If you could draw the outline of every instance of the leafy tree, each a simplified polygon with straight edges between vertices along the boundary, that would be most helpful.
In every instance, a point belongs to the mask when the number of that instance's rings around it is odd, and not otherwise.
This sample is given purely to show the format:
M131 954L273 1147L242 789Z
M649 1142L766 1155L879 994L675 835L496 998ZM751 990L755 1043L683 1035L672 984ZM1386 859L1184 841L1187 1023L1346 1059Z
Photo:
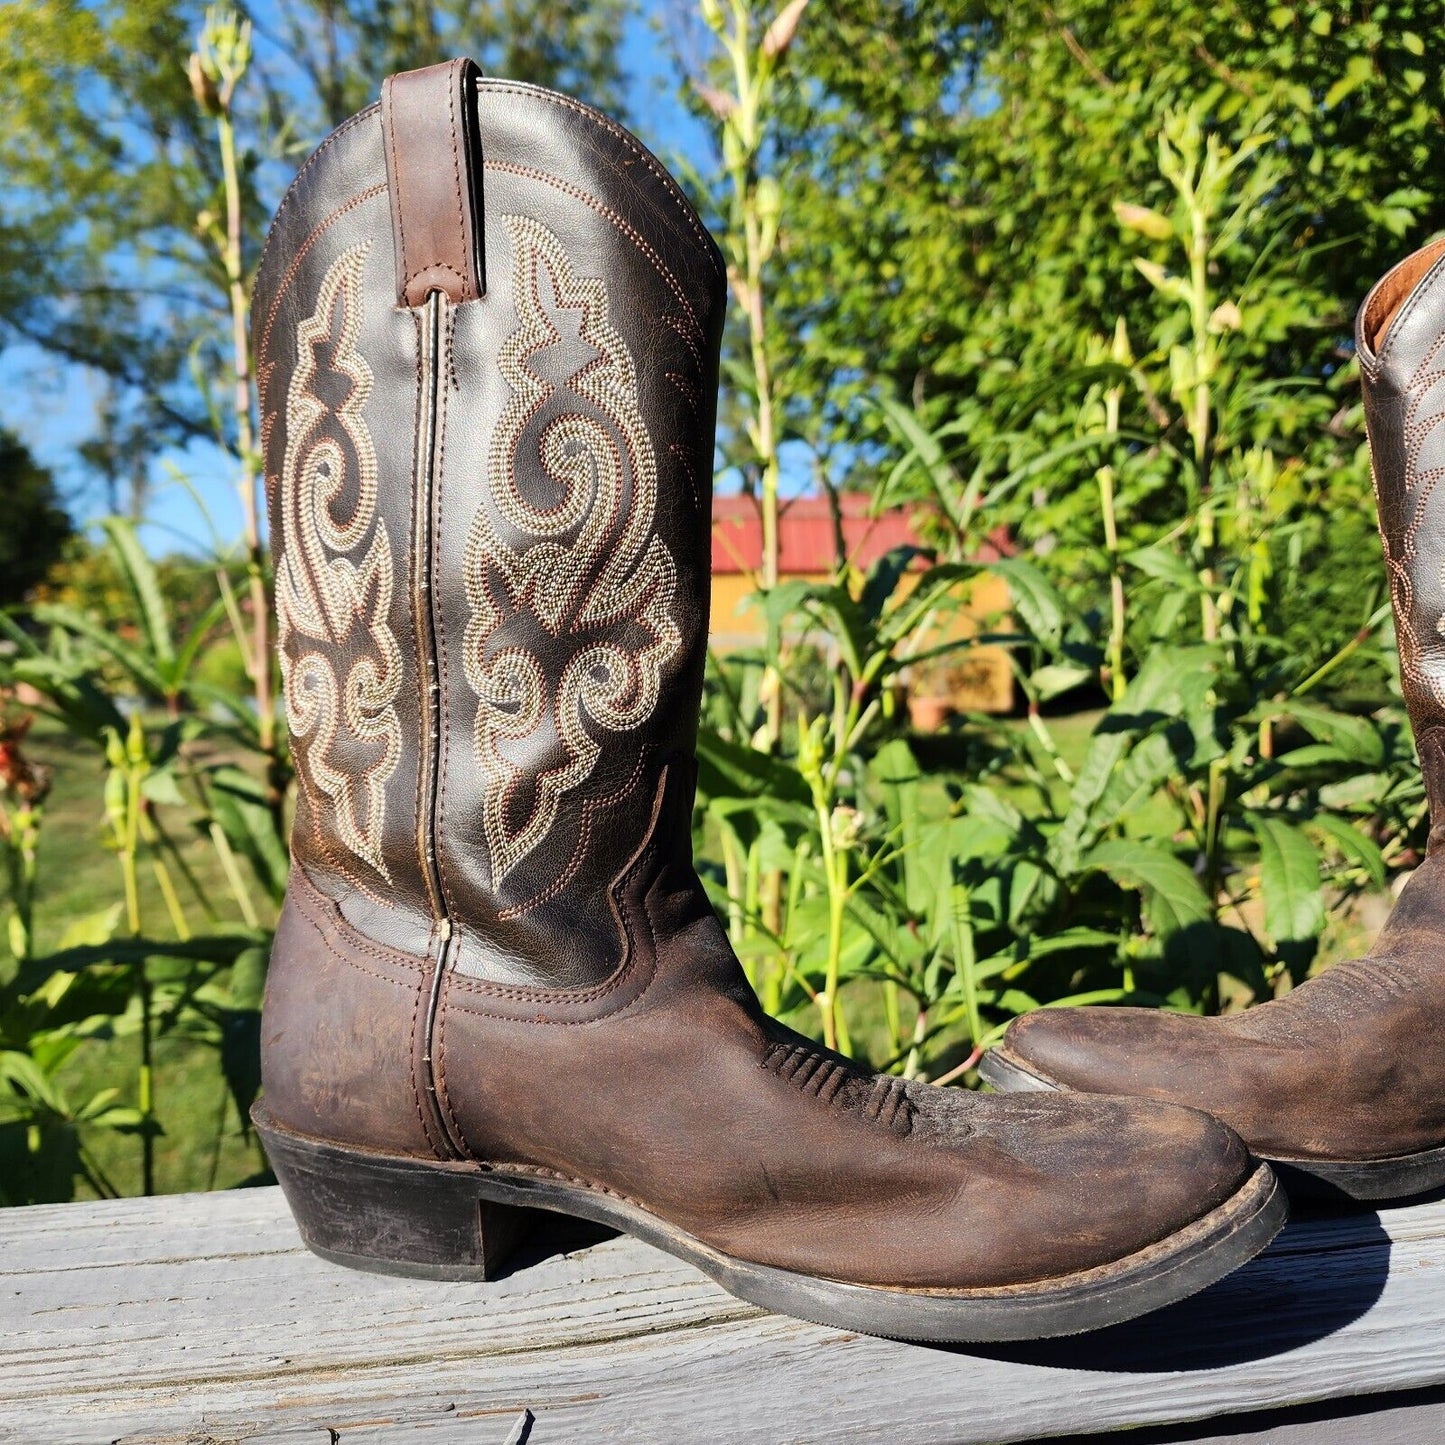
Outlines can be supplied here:
M1163 0L1122 7L1095 0L1000 5L991 0L840 0L826 24L801 29L781 164L788 196L774 313L792 433L811 442L838 475L870 478L891 435L871 401L881 382L933 422L955 422L957 452L1003 476L1077 430L1083 388L1074 369L1106 358L1119 317L1157 319L1166 374L1172 321L1146 271L1168 261L1171 233L1146 213L1171 211L1173 195L1159 168L1158 137L1165 111L1193 109L1226 149L1255 148L1242 176L1267 163L1272 183L1252 201L1247 227L1210 258L1211 286L1240 306L1241 324L1230 348L1233 438L1264 447L1293 487L1291 545L1308 547L1317 558L1283 625L1296 647L1328 653L1359 623L1358 609L1331 606L1325 588L1364 598L1378 572L1349 340L1352 314L1370 284L1391 261L1445 224L1445 135L1441 73L1422 58L1445 17L1445 4L1390 0L1363 11L1343 4L1291 7L1234 0L1218 6ZM1084 590L1095 587L1099 534L1087 453L1016 491L988 520L1006 520L1049 555L1055 574ZM1188 447L1186 418L1168 397L1130 389L1118 425ZM1120 521L1137 545L1177 501L1158 480L1120 498Z
M13 432L0 429L0 495L5 501L5 525L0 530L0 607L12 606L24 601L60 556L72 532L72 522L60 500L51 471L38 465L27 448Z

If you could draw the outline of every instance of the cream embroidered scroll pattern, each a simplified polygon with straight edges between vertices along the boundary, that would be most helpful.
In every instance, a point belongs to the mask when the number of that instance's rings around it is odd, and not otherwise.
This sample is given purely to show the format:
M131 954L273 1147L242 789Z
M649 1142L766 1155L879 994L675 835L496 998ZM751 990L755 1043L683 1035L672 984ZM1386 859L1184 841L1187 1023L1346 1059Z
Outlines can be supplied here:
M577 276L557 235L532 218L510 215L502 219L514 253L514 293L518 324L499 352L498 366L510 392L490 445L486 497L469 532L465 575L470 614L464 645L466 678L479 699L473 740L484 774L482 824L495 887L553 830L562 798L591 777L601 750L594 733L621 733L641 727L657 707L663 669L681 648L681 634L672 614L678 576L672 554L653 530L658 496L657 460L641 414L634 359L611 320L603 280Z
M1424 667L1424 648L1417 627L1429 620L1418 615L1414 569L1419 565L1417 544L1432 493L1445 474L1445 466L1422 466L1423 454L1433 434L1445 421L1445 340L1437 339L1418 364L1404 389L1407 402L1404 419L1404 462L1401 493L1397 501L1388 496L1372 463L1372 471L1382 540L1394 607L1402 671L1407 701L1423 694L1438 706L1445 706L1445 682L1434 669ZM1432 629L1437 637L1445 637L1445 615L1436 619ZM1445 571L1433 579L1440 588L1445 588Z
M401 759L401 732L396 702L401 682L401 655L388 620L395 582L391 543L377 513L378 471L375 447L361 412L372 389L372 372L356 346L362 318L361 281L368 245L350 247L326 270L314 313L298 325L295 366L286 399L286 436L280 502L285 541L275 580L286 712L304 786L329 800L339 841L377 876L391 879L381 851L385 811L385 786ZM362 887L367 879L334 859Z

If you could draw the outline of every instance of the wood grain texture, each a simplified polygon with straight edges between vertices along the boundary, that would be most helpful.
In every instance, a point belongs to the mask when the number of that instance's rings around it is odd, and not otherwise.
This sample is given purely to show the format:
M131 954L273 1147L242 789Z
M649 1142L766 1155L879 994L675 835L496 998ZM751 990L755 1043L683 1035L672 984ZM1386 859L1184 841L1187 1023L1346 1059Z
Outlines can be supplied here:
M0 1440L25 1445L162 1442L299 1441L322 1445L502 1445L523 1407L536 1415L528 1445L568 1441L713 1442L1016 1442L1445 1383L1445 1203L1294 1222L1265 1256L1195 1300L1097 1335L1039 1345L942 1349L875 1340L765 1314L728 1296L691 1268L623 1237L597 1242L565 1234L537 1241L531 1265L488 1285L415 1283L344 1271L303 1250L278 1190L264 1190L0 1211Z

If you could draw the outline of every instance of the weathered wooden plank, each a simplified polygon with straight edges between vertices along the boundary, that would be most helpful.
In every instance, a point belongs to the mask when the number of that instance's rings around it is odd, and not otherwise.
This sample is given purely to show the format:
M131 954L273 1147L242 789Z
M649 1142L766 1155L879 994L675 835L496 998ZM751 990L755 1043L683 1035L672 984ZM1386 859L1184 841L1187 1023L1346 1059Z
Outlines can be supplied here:
M340 1270L303 1251L277 1190L0 1211L0 1440L33 1445L216 1440L501 1445L524 1406L536 1414L530 1445L569 1441L778 1441L1013 1442L1445 1383L1445 1203L1294 1223L1264 1257L1196 1300L1100 1335L1033 1346L939 1349L875 1340L764 1314L732 1299L690 1268L625 1238L575 1246L487 1286L412 1283Z

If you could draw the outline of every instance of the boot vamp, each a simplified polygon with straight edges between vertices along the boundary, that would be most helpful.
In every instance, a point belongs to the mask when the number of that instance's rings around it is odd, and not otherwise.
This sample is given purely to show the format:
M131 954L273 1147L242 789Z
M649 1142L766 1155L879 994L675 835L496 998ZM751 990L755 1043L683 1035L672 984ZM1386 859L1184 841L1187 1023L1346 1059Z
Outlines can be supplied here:
M1085 1008L1043 1010L1014 1022L1003 1041L1005 1050L1058 1083L1077 1090L1135 1095L1204 1109L1237 1130L1252 1148L1271 1157L1359 1160L1397 1157L1445 1144L1445 917L1440 860L1432 859L1410 880L1372 956L1332 967L1283 998L1226 1018L1206 1018L1145 1009Z
M486 1017L472 1005L448 1009L447 1094L472 1154L498 1167L537 1171L621 1196L721 1251L765 1264L852 1282L934 1288L995 1287L1044 1280L1114 1262L1190 1225L1241 1188L1251 1167L1242 1143L1214 1121L1191 1111L1136 1101L1071 1097L992 1098L873 1075L768 1023L740 993L677 980L655 984L618 1015L582 1024L523 1023Z

